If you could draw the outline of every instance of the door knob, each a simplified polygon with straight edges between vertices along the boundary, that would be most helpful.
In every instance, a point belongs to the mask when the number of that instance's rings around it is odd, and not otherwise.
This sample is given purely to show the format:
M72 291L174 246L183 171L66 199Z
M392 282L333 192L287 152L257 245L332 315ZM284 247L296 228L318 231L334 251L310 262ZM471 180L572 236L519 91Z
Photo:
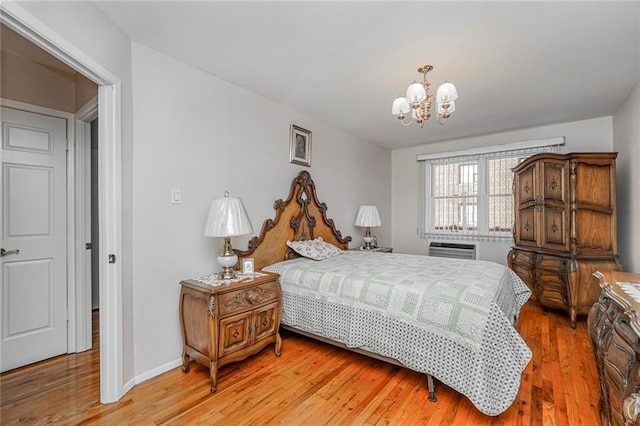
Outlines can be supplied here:
M14 254L19 254L21 250L17 249L13 250L8 250L8 251L3 248L1 248L0 251L0 257L3 257L7 255Z

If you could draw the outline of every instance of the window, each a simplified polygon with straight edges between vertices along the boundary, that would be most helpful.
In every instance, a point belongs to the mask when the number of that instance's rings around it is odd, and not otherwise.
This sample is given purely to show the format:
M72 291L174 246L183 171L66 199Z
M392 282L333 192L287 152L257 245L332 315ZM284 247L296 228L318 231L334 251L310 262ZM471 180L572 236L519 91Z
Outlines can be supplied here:
M423 207L422 221L423 225L422 235L427 238L485 238L508 239L512 238L512 227L514 219L514 210L512 188L513 175L511 169L526 158L538 152L558 151L560 145L565 142L562 137L550 140L514 144L497 149L487 149L481 152L455 153L448 155L432 155L418 156L424 174Z
M493 159L488 159L488 231L491 233L511 233L514 220L514 209L512 187L513 174L510 170L527 157L523 155L515 155L517 156Z
M433 187L432 185L433 224L434 230L456 232L463 230L477 229L478 222L477 217L478 195L477 174L478 162L453 162L452 163L434 164L432 171Z
M461 184L474 185L474 187L477 187L477 162L462 164L459 167L459 183Z

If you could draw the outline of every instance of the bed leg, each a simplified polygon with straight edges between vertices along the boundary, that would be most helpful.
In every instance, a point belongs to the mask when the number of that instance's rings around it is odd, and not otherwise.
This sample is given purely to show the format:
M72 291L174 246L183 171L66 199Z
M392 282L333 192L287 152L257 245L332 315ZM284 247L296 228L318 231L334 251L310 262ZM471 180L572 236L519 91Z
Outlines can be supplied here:
M435 395L435 389L434 380L432 376L428 374L427 373L427 378L429 395L428 400L432 402L436 402L437 400L436 396Z

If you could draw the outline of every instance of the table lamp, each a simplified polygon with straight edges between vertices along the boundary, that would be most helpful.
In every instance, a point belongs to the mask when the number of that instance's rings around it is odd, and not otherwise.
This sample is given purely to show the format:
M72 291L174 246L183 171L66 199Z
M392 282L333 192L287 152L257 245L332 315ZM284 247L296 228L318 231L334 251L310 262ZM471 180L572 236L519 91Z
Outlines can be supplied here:
M249 234L253 232L252 226L249 219L241 199L239 198L230 197L228 192L225 192L224 197L215 199L211 203L204 235L211 237L224 237L224 246L222 254L216 258L222 269L219 275L220 279L232 279L236 277L234 267L237 263L238 259L231 246L231 237Z
M375 227L381 226L381 222L377 208L374 206L364 205L359 208L355 221L355 226L366 227L365 234L363 237L363 240L365 244L364 249L369 250L373 248L372 243L374 239L371 235L370 228Z

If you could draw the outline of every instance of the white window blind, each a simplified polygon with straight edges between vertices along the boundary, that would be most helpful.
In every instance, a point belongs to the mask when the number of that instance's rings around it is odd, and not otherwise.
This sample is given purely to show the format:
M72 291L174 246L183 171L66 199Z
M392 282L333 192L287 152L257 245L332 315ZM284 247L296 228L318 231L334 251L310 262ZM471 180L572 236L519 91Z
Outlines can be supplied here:
M564 138L556 138L551 140L526 142L487 149L464 152L423 156L417 157L422 167L423 179L420 234L426 238L461 239L512 239L512 230L514 210L512 188L513 172L510 170L520 162L532 155L541 152L558 152L560 145L564 143Z

